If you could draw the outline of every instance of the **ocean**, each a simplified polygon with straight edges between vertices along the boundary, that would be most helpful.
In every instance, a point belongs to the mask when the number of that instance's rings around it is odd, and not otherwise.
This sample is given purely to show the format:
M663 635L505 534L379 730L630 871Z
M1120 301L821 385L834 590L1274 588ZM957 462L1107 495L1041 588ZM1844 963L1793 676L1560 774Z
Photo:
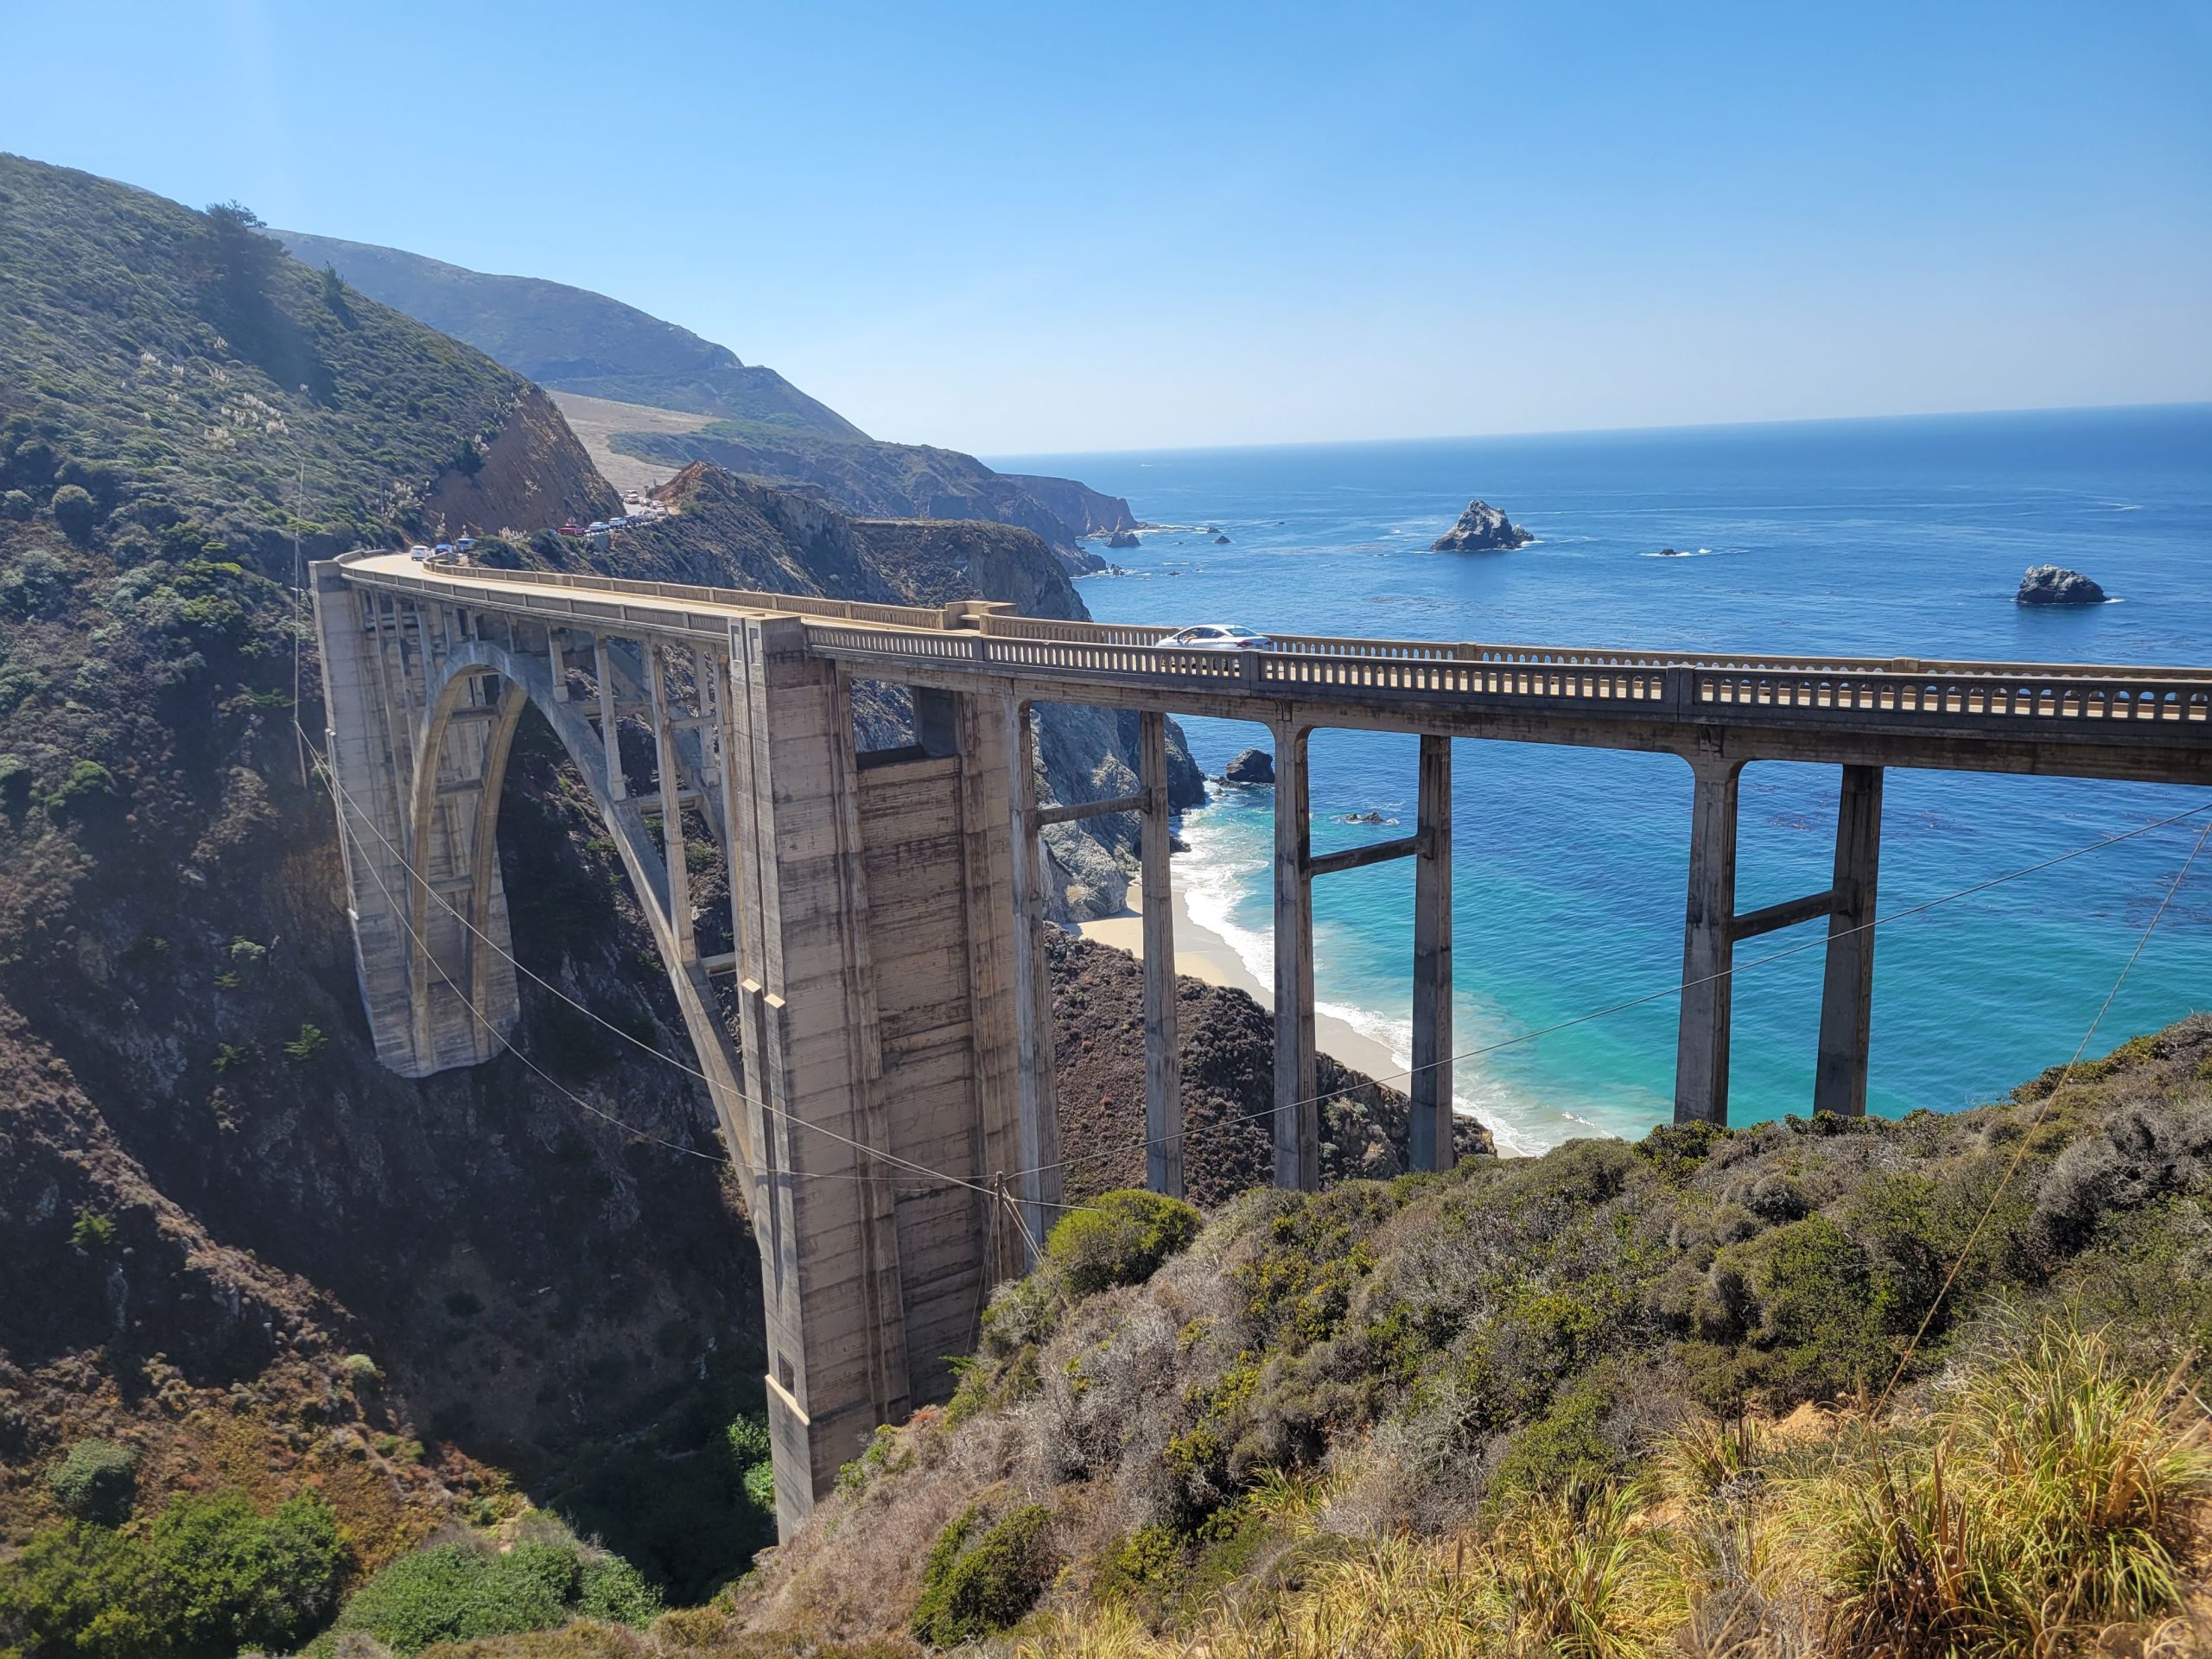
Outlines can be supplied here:
M2212 405L1538 436L1002 458L997 467L1081 478L1160 526L1080 589L1098 620L1503 643L2212 666ZM1455 1096L1512 1150L1534 1151L1581 1134L1637 1135L1669 1116L1688 854L1689 772L1677 758L1464 741L1454 747ZM2190 819L1878 928L1869 1109L1949 1110L1991 1099L2075 1052L2196 836ZM1891 770L1886 781L1879 911L1886 916L2183 810L2208 798L2201 789ZM1809 1109L1822 957L1817 924L1747 942L1738 950L1730 1118L1739 1124ZM1409 1061L1412 868L1402 861L1316 884L1317 1000ZM1271 791L1220 787L1181 824L1191 850L1173 864L1194 920L1225 937L1263 981L1270 978ZM1738 904L1744 911L1827 886L1833 851L1834 769L1758 763L1743 774ZM2091 1053L2212 1003L2212 850L2177 894L2103 1022ZM1313 737L1311 796L1317 852L1404 831L1344 822L1371 811L1402 827L1413 817L1415 739L1326 730ZM1426 550L1473 496L1501 507L1537 540L1512 553L1458 556ZM2113 597L2096 607L2032 610L2012 600L2022 570L2044 562L2085 570ZM1192 752L1210 777L1267 732L1239 722L1184 719Z

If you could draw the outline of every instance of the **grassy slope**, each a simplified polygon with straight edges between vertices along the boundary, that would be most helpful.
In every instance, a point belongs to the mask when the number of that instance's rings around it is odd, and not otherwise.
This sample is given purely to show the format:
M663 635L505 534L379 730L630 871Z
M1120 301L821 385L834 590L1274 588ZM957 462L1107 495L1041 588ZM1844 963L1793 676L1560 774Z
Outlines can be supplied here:
M726 348L600 294L539 279L480 273L395 249L283 231L277 233L296 257L316 268L330 265L359 290L474 347L543 385L586 395L852 438L864 437L858 429L768 369L744 364Z
M931 1545L976 1505L985 1521L1039 1503L1051 1516L1043 1607L1028 1625L1036 1653L1165 1653L1204 1637L1239 1655L1391 1650L1379 1625L1360 1637L1346 1608L1389 1605L1449 1654L1547 1650L1531 1563L1554 1558L1572 1599L1616 1591L1612 1652L1656 1651L1684 1626L1690 1652L1869 1652L2010 1651L2022 1628L1972 1599L2047 1571L2069 1574L2107 1546L2114 1560L2156 1534L2179 1560L2180 1591L2151 1594L2119 1623L2145 1636L2184 1616L2207 1471L2202 1409L2162 1379L2198 1377L2211 1332L2212 1021L2196 1020L2086 1066L2055 1096L2046 1077L2000 1106L1859 1125L1789 1121L1718 1137L1662 1129L1641 1144L1576 1142L1535 1160L1472 1160L1449 1176L1346 1185L1313 1198L1255 1192L1217 1214L1192 1249L1141 1285L1074 1298L1048 1273L995 1300L987 1354L952 1407L887 1436L842 1496L741 1590L727 1627L847 1639L896 1636L920 1594ZM1963 1602L1932 1637L1897 1554L1930 1503L1929 1446L1948 1443ZM1910 1366L1899 1408L1877 1430L1797 1414L1784 1431L1727 1431L1738 1412L1774 1424L1800 1407L1880 1390L2014 1158L2023 1161ZM2171 1452L2167 1510L2113 1534L2039 1511L2045 1491L2094 1491L2116 1516L2150 1475L2120 1474L2138 1443ZM2050 1315L2097 1338L2036 1355ZM1567 1560L1594 1537L1621 1571Z

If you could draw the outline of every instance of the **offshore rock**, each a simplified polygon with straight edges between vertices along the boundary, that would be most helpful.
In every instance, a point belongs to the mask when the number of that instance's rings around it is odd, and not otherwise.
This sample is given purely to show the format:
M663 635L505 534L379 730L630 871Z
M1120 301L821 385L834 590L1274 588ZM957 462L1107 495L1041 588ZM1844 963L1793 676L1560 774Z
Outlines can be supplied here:
M1224 774L1224 782L1236 784L1272 784L1275 779L1271 754L1255 748L1247 748L1232 760Z
M1481 499L1471 500L1452 529L1431 544L1431 550L1468 551L1506 550L1522 547L1535 539L1525 529L1511 523L1505 514Z
M2023 605L2053 606L2093 605L2106 602L2107 596L2100 584L2080 572L2049 564L2031 566L2024 575L2016 595L2017 602Z
M1122 529L1113 531L1106 537L1106 546L1115 549L1129 549L1138 547L1141 544L1137 535L1131 530Z

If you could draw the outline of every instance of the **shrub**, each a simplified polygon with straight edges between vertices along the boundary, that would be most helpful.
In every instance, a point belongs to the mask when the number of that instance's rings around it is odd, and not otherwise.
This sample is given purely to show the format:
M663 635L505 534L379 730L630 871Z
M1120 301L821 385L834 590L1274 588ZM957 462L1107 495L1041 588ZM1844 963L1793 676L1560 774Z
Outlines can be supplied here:
M22 489L10 489L0 499L0 517L20 522L30 518L35 509L33 498Z
M98 803L112 799L118 792L115 779L107 768L89 758L77 760L65 781L48 797L46 804L49 812L59 815L82 814Z
M328 1618L344 1552L333 1515L318 1495L302 1493L264 1518L240 1493L175 1497L146 1531L111 1530L74 1521L38 1533L15 1560L0 1567L0 1635L28 1659L226 1659L244 1648L289 1652Z
M312 1060L327 1044L327 1039L319 1027L311 1023L302 1023L296 1039L283 1045L288 1059L296 1064L303 1064Z
M71 1517L104 1526L116 1526L128 1516L136 1497L135 1455L130 1449L107 1441L90 1440L75 1443L48 1474L48 1484L60 1509Z
M64 485L54 493L49 504L49 509L58 527L73 542L81 543L88 538L100 515L98 505L90 493L79 485Z
M452 468L466 477L473 478L481 472L486 463L486 456L473 438L463 438L450 462Z
M925 1568L924 1586L910 1625L915 1637L938 1647L954 1646L1007 1630L1032 1610L1058 1565L1049 1541L1052 1512L1041 1504L1020 1506L976 1536L982 1514L973 1506L947 1527L933 1548Z
M464 1641L550 1629L581 1615L642 1625L661 1612L660 1599L638 1572L620 1558L582 1543L551 1517L537 1516L525 1523L524 1537L503 1551L487 1534L434 1543L395 1560L363 1584L344 1607L333 1628L308 1650L315 1655L335 1654L340 1637L357 1632L368 1636L400 1655L410 1656L435 1643Z
M373 1358L364 1353L354 1353L346 1356L342 1362L342 1368L349 1381L357 1386L372 1385L380 1380L381 1373Z
M70 1241L73 1247L88 1254L103 1249L112 1243L117 1235L116 1224L108 1217L86 1208L80 1211L71 1226Z
M1106 1192L1084 1208L1072 1211L1051 1230L1045 1257L1055 1278L1071 1297L1080 1298L1115 1286L1143 1282L1170 1256L1187 1247L1203 1224L1198 1210L1180 1200L1136 1189Z

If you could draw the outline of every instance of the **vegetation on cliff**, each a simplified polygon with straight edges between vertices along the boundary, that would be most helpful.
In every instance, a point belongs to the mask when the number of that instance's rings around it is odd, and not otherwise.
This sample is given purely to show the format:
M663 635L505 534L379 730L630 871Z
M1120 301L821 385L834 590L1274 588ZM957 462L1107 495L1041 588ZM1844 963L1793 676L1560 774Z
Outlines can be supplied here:
M924 1608L933 1549L1033 1509L1055 1570L994 1640L1027 1655L1688 1653L1886 1655L2195 1650L2212 1448L2196 1388L2212 1327L2205 1255L2212 1182L2212 1020L2195 1020L1975 1111L1858 1122L1794 1120L1731 1132L1662 1128L1639 1144L1577 1141L1533 1160L1470 1160L1448 1175L1343 1184L1315 1196L1247 1192L1141 1284L1070 1272L1061 1236L1040 1271L993 1300L984 1349L950 1407L884 1433L836 1498L734 1593L723 1628L830 1640L886 1639Z

